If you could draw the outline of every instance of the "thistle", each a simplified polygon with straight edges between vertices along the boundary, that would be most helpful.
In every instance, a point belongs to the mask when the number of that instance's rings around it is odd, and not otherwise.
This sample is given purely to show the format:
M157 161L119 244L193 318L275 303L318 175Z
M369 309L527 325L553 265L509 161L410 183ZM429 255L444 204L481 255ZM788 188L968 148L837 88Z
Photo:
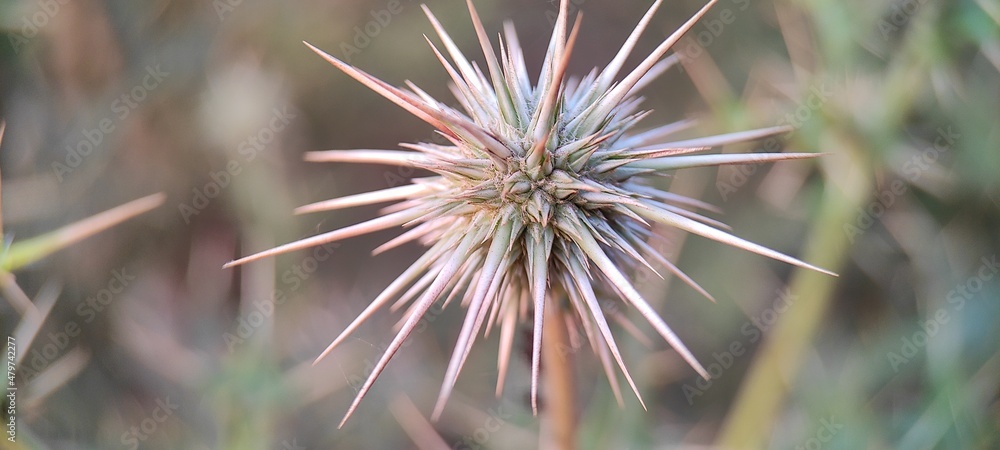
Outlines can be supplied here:
M308 161L376 164L423 169L434 175L412 179L412 184L324 201L298 208L299 214L395 201L378 218L281 246L231 262L226 267L402 225L409 230L373 250L377 254L415 240L429 249L395 280L316 359L323 358L372 315L395 300L391 310L407 307L400 329L361 388L340 425L349 418L397 350L436 301L446 305L457 299L467 312L432 417L439 417L477 336L499 326L498 396L502 389L518 322L532 322L531 405L536 414L543 318L547 308L565 308L587 334L620 401L612 359L641 403L642 399L620 353L598 296L610 287L657 331L703 378L709 374L627 278L626 273L640 265L652 268L649 257L707 297L708 293L648 245L652 223L663 224L804 268L829 272L727 233L723 225L697 212L712 206L653 187L647 179L683 168L810 158L816 154L699 154L715 147L788 132L784 126L671 142L670 135L694 125L692 121L677 122L638 132L632 132L649 111L641 111L638 90L679 61L676 55L664 58L670 49L716 1L712 0L619 80L624 63L662 1L655 1L607 67L579 79L565 76L580 24L580 16L568 28L567 0L563 0L536 86L531 84L514 27L506 22L497 55L470 0L468 7L485 58L486 73L467 59L428 9L423 7L448 57L428 38L428 43L450 77L452 91L462 110L444 105L410 82L405 90L390 85L310 45L306 45L338 69L434 127L449 144L399 144L404 150L338 150L307 153Z

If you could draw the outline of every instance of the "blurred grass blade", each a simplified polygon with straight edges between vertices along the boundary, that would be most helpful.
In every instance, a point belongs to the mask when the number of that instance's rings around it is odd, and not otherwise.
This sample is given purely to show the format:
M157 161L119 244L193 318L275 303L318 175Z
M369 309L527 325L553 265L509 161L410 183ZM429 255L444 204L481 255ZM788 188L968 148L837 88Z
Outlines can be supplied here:
M404 395L400 395L390 403L389 409L393 416L397 421L402 429L411 439L418 449L423 450L446 450L451 448L425 417L420 413L419 409L415 406L410 398Z
M52 310L61 292L61 287L51 282L44 285L39 293L31 304L31 308L23 315L22 319L14 329L13 336L18 345L23 351L18 352L14 360L14 368L19 367L20 363L28 353L26 350L30 348L32 343L38 334L42 326Z
M6 125L6 121L0 121L0 144L2 144L4 136ZM0 201L0 237L3 237L3 230L2 201ZM0 182L0 186L2 186L2 182ZM0 177L0 180L2 180L2 177Z
M88 364L92 355L90 351L77 346L67 352L49 365L32 380L25 404L26 409L34 410L40 407L47 399L79 374Z
M7 300L17 311L22 316L38 312L37 308L27 295L16 282L16 277L11 273L0 271L0 291Z
M40 236L28 239L15 243L0 256L0 269L7 271L12 271L33 263L53 253L127 220L156 208L164 203L166 196L162 193L157 193L122 205Z

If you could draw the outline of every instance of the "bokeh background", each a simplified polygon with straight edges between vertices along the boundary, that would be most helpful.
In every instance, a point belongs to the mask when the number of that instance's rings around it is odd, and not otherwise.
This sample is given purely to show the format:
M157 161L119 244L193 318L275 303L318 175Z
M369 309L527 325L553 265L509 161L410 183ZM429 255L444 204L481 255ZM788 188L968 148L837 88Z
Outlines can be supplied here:
M503 397L496 400L496 336L479 343L439 424L426 423L458 330L461 310L444 310L398 354L345 429L335 427L387 342L399 315L381 312L347 344L314 368L310 362L421 249L414 245L371 258L369 251L397 233L391 230L226 271L221 264L241 255L372 217L379 207L294 217L296 205L391 186L415 174L383 168L304 163L302 153L321 149L384 148L435 138L429 127L337 71L301 45L304 39L398 86L407 79L452 104L445 73L420 35L434 33L416 1L302 0L288 3L251 0L1 0L0 10L0 114L7 126L0 153L4 250L108 209L159 192L166 194L161 206L47 256L18 248L31 264L14 265L4 257L0 328L17 340L17 441L3 446L20 449L132 448L237 449L425 448L532 448L538 441L538 425L528 406L528 363L517 359ZM672 189L719 205L736 234L836 271L838 278L802 272L761 257L664 228L655 246L718 298L714 305L681 283L637 272L640 289L714 375L710 383L700 380L665 344L616 330L650 410L644 411L625 389L625 407L619 408L590 348L576 352L582 445L586 448L997 448L1000 444L1000 232L1000 4L995 0L766 0L721 0L680 46L683 64L646 89L647 127L690 117L700 120L693 135L786 124L796 129L780 146L786 150L828 153L821 160L685 171L666 181ZM569 71L578 76L609 61L650 3L574 0L571 9L586 16ZM515 21L532 71L538 69L557 4L544 0L476 1L487 30L494 36L506 18ZM702 5L686 0L665 2L629 64L633 65ZM468 56L480 53L463 1L426 1ZM728 147L721 151L774 150L774 142Z

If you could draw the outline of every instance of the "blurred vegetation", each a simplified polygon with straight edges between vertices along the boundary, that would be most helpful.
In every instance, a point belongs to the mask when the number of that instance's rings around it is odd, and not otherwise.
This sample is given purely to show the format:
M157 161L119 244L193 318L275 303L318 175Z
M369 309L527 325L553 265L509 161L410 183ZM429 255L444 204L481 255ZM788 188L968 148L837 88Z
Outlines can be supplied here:
M30 321L25 302L46 313L34 338L18 339L17 442L9 448L217 448L250 449L402 448L531 448L539 428L527 404L527 361L516 362L503 398L494 398L496 337L476 347L441 422L426 422L461 316L446 309L400 353L343 431L335 426L383 347L398 316L384 313L316 368L310 362L420 250L414 245L372 258L369 251L394 234L386 232L225 272L220 266L232 257L369 218L378 207L294 218L293 208L313 201L386 187L412 175L380 167L351 168L301 163L302 152L331 148L395 148L398 142L434 139L427 126L340 74L301 45L304 39L396 85L408 79L441 99L449 98L444 71L420 36L432 31L416 2L193 0L124 1L120 0L1 0L0 116L8 124L0 152L5 272L0 326L9 337ZM667 230L656 245L719 300L711 305L681 283L636 273L640 288L716 377L702 382L665 345L620 338L650 410L628 398L620 409L588 349L578 359L582 443L590 448L665 448L718 445L758 448L997 448L1000 444L1000 232L1000 5L994 0L935 1L721 0L679 47L684 65L647 88L648 124L699 117L698 134L788 123L796 129L784 148L828 153L820 162L785 162L771 166L689 170L669 180L672 189L719 205L736 234L836 271L835 280ZM649 5L589 0L572 2L585 16L570 71L578 75L607 62ZM515 21L530 65L540 61L556 4L539 0L477 1L487 31L498 32L504 19ZM166 193L164 205L65 249L16 245L156 191ZM469 56L479 51L463 4L432 0L428 3ZM689 0L666 3L636 53L651 50L701 4ZM773 142L722 151L776 150Z

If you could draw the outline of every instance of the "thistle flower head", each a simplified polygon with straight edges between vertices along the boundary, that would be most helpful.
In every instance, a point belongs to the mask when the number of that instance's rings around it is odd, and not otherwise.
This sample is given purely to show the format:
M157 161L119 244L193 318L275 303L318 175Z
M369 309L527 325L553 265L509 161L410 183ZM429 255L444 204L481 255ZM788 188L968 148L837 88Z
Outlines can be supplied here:
M470 0L469 10L484 56L486 71L465 57L427 7L423 7L445 51L428 39L428 43L450 77L452 91L462 109L451 108L407 81L407 89L396 88L307 44L335 67L434 127L449 143L400 144L406 150L341 150L309 153L307 160L404 166L423 169L434 175L413 179L412 184L325 201L300 208L301 213L396 201L378 218L275 248L235 261L231 265L402 225L409 230L374 250L378 253L415 240L429 249L395 280L333 342L319 358L330 352L375 312L395 301L393 308L407 307L402 325L348 410L346 422L390 359L434 303L458 301L467 311L434 413L438 417L478 334L500 327L498 394L502 388L517 323L528 320L533 325L531 406L536 409L543 318L546 308L566 308L582 327L605 368L620 402L613 360L641 402L641 397L622 359L598 296L606 290L615 291L623 303L633 308L704 378L708 373L625 276L637 263L652 268L646 257L652 258L704 295L709 294L648 245L651 223L661 223L801 267L825 271L727 233L722 225L696 212L711 206L661 190L646 182L648 177L690 167L751 163L811 157L816 154L698 154L720 145L765 137L789 131L779 127L671 142L670 135L693 125L687 120L633 133L634 128L646 115L636 94L645 84L677 62L677 56L665 57L673 44L714 4L712 0L635 67L619 78L624 63L661 2L653 4L607 67L579 79L565 75L581 20L568 27L567 0L563 0L537 83L532 85L513 25L506 23L498 54L490 41Z

